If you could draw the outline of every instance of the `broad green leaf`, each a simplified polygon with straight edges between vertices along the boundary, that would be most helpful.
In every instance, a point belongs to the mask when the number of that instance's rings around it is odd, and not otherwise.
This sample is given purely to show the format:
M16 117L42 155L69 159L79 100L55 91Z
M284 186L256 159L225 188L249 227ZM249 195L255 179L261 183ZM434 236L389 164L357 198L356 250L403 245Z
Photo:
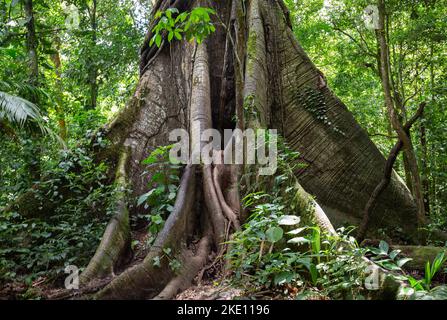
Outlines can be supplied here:
M158 48L159 47L161 46L162 36L159 34L157 34L155 40L155 42Z
M142 195L141 195L138 200L137 202L137 206L139 206L145 202L146 202L147 198L149 197L149 193L147 193Z
M153 266L160 267L161 265L160 257L159 256L155 256L157 257L154 257L152 263L153 261Z
M295 276L296 275L292 272L288 271L283 271L285 272L282 272L275 274L274 279L274 281L273 281L275 285L281 285L287 283L289 283L294 280Z
M283 235L283 229L279 227L272 227L268 229L265 234L266 234L266 238L269 242L273 243L277 242L282 239Z
M394 260L401 251L402 250L394 250L389 254L390 258Z
M296 235L300 233L306 229L306 227L301 227L303 228L298 228L291 231L287 232L287 234L294 235Z
M379 244L379 249L383 252L381 253L387 254L389 250L389 246L388 243L382 240L381 240Z
M176 31L174 31L174 36L175 36L177 40L182 40L182 36L181 36L180 32Z
M414 259L410 258L403 258L401 259L400 259L396 262L397 266L402 267L404 265L408 262Z
M285 215L281 217L278 222L279 225L295 225L299 224L300 220L300 217L292 215Z

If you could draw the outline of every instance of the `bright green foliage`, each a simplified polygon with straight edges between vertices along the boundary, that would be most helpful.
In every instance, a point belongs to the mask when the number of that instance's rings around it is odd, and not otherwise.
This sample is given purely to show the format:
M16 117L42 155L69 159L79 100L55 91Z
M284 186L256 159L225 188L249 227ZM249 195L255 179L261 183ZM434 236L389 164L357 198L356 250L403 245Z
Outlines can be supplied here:
M197 7L188 12L179 13L178 9L174 8L170 8L165 11L158 11L155 16L159 21L152 31L154 34L150 41L150 47L155 43L159 47L161 46L163 37L167 35L168 42L171 42L174 38L178 40L186 39L188 41L196 40L199 44L207 37L216 30L211 20L210 16L215 14L214 9L203 7Z
M402 266L413 259L399 256L401 251L402 250L394 250L390 251L389 244L382 240L379 244L379 248L368 248L368 252L372 253L373 255L371 258L372 261L385 269L392 271L402 271Z
M40 113L39 109L35 105L28 101L19 97L0 91L0 122L7 121L12 124L16 124L23 127L26 122L34 121L41 125L42 131L44 131L43 126L45 121Z
M365 266L361 259L365 250L359 249L354 239L340 229L340 237L332 237L324 233L317 227L307 224L308 215L304 206L299 202L299 198L293 177L293 169L289 166L298 155L287 148L280 138L280 145L278 173L274 180L271 193L259 192L251 192L243 200L244 206L251 214L246 224L242 226L242 231L236 233L231 241L231 249L227 256L231 264L231 268L235 275L235 281L255 291L266 287L273 290L294 287L301 291L295 298L304 299L315 295L322 296L330 296L334 298L361 298Z
M439 253L435 258L431 265L430 261L427 261L425 268L424 278L421 280L417 280L412 277L408 277L411 287L417 291L430 291L432 282L433 279L440 270L447 260L446 251Z
M142 216L149 222L149 231L151 235L148 242L152 243L159 231L163 228L166 218L174 210L173 206L176 198L180 180L179 175L181 166L169 160L169 152L172 147L172 145L159 147L154 150L142 163L147 165L147 171L152 173L149 185L152 189L138 198L137 205L140 206L144 204L144 208L150 212Z

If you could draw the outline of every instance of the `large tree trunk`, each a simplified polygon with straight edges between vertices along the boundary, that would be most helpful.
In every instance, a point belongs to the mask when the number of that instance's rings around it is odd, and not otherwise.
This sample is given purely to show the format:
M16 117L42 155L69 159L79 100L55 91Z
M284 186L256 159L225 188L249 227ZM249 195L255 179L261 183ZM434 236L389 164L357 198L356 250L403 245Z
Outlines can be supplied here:
M111 221L94 257L80 279L85 285L95 278L111 276L122 266L129 251L129 215L139 215L139 210L130 199L147 192L149 179L141 163L155 147L167 144L170 130L182 128L194 133L211 127L221 129L246 128L277 128L294 150L299 151L306 166L295 173L303 203L313 203L315 221L331 232L335 232L326 215L336 226L345 223L358 225L362 218L362 212L371 194L382 177L385 160L346 107L328 88L323 75L312 63L295 38L290 28L287 11L280 0L212 1L218 16L215 20L218 29L201 44L183 41L164 42L160 49L147 46L151 35L150 31L143 46L140 68L141 77L135 93L128 105L104 130L111 143L110 147L98 155L115 163L117 185L132 189L131 197L123 193L117 196L116 216ZM210 250L222 251L221 242L226 238L229 229L236 230L243 219L239 206L238 183L242 166L212 165L188 165L184 170L174 209L145 259L122 272L97 294L96 298L169 298L188 285L206 261ZM389 185L373 209L373 219L369 225L393 228L400 227L407 236L413 236L416 228L417 209L411 194L397 174L393 172ZM179 276L169 269L167 259L162 259L160 268L152 263L166 247L172 248L182 262L182 271ZM176 6L181 11L204 3L199 1L181 1L159 0L154 5L155 10ZM192 148L201 144L193 139ZM308 195L306 191L315 196L317 203ZM216 157L223 155L216 149Z

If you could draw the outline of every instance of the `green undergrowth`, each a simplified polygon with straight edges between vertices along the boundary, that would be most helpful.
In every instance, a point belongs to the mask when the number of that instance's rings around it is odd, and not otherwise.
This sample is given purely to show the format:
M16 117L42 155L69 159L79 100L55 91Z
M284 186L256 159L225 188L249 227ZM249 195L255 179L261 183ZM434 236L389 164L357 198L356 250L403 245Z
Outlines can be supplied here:
M311 214L312 205L304 197L293 173L300 167L298 154L290 150L283 141L279 138L278 170L274 178L256 176L253 172L248 174L251 178L243 177L243 181L250 181L245 183L244 209L249 213L249 217L241 230L233 235L227 255L232 273L232 281L235 287L245 287L248 296L267 291L286 299L374 299L381 295L380 285L371 289L366 283L374 280L365 256L376 264L390 273L392 278L405 284L405 288L394 296L399 299L420 299L445 298L445 287L430 288L431 275L441 272L441 266L445 261L444 255L439 255L432 263L428 262L423 280L415 280L401 268L411 259L402 255L399 250L391 250L386 241L381 241L378 248L362 248L350 234L355 229L351 227L337 229L337 236L326 233L317 226Z
M62 281L65 276L64 270L67 265L75 265L82 270L94 253L99 242L107 222L113 214L115 190L108 176L108 167L106 163L96 163L93 158L93 154L88 145L91 141L91 135L87 135L76 148L61 151L59 161L55 162L44 172L42 181L37 183L33 191L34 197L41 199L43 203L51 203L54 208L51 212L42 212L36 217L30 218L21 216L18 212L4 212L0 217L0 238L2 239L0 247L0 283L13 282L23 282L27 285L31 285L36 279L45 279L47 283L57 280ZM96 137L95 147L105 147L106 141L101 137Z
M147 230L150 236L147 240L146 246L152 245L159 232L163 229L165 222L169 215L173 210L180 182L180 175L181 165L169 158L169 153L173 145L161 146L153 150L151 153L142 163L145 167L144 175L150 176L148 185L149 191L138 197L137 206L143 207L143 214L139 215L138 219L134 219L133 224L137 224L139 220L143 220L147 226Z
M350 229L339 230L340 236L334 237L323 232L314 222L311 214L312 204L302 196L302 189L297 182L293 172L303 166L299 161L299 154L290 150L283 141L279 138L278 159L278 170L274 177L261 178L252 176L250 180L257 180L244 189L246 194L243 200L244 208L250 214L241 231L234 234L227 257L229 259L235 285L242 286L253 292L267 290L276 291L285 296L297 299L315 298L322 299L329 297L334 298L363 298L362 284L365 266L360 262L365 250L359 247L353 237L349 235Z

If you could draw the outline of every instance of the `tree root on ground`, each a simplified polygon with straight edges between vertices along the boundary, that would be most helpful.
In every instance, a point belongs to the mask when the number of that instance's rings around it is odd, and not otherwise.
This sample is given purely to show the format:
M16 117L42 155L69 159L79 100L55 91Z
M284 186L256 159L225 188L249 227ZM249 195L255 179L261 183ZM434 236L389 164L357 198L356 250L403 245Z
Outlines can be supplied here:
M194 278L200 271L204 266L208 258L208 255L210 251L211 239L210 235L205 235L201 240L198 245L197 251L195 254L190 251L185 254L183 259L184 265L181 270L181 273L170 281L166 286L154 299L157 300L168 300L174 298L177 294L186 289L189 288Z
M116 209L116 213L107 226L101 241L94 256L80 277L81 286L87 284L90 280L104 277L114 275L114 269L124 262L123 259L128 258L131 252L130 243L130 238L129 215L127 207L127 188L126 167L129 155L127 151L123 151L119 161L115 180L118 188L115 203Z

